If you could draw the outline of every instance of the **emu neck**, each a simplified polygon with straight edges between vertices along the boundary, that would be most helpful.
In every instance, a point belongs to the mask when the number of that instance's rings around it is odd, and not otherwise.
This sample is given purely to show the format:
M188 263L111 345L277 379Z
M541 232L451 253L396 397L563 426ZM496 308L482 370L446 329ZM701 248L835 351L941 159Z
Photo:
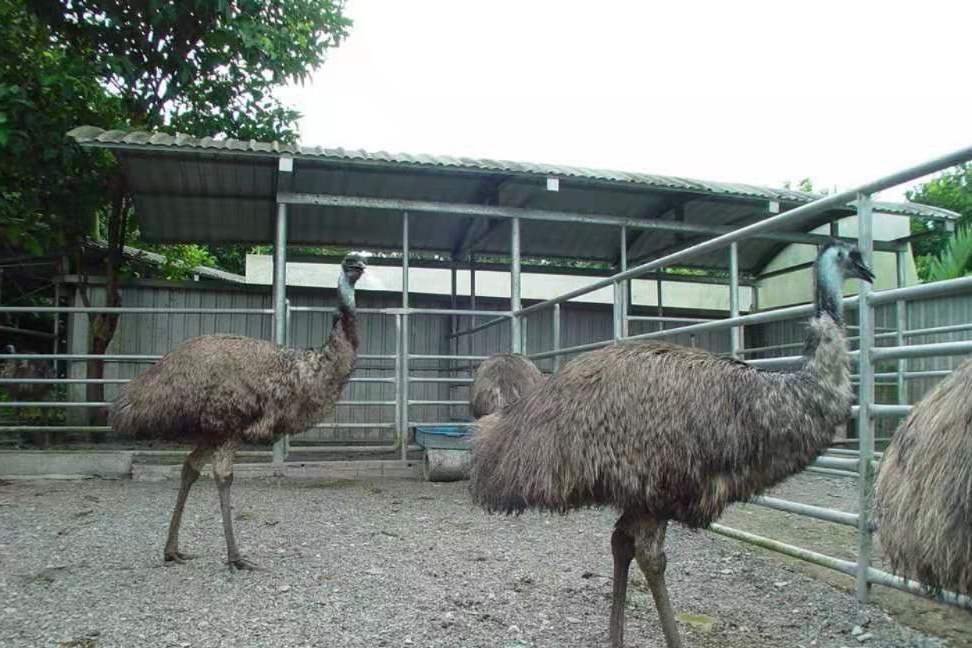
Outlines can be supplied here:
M832 266L824 264L818 264L815 268L815 316L819 317L826 312L837 325L843 325L843 298L842 289L843 279L841 274Z
M845 331L842 322L835 320L829 313L825 312L810 320L807 341L804 354L806 358L805 370L816 373L822 380L837 388L842 388L850 385L850 369Z

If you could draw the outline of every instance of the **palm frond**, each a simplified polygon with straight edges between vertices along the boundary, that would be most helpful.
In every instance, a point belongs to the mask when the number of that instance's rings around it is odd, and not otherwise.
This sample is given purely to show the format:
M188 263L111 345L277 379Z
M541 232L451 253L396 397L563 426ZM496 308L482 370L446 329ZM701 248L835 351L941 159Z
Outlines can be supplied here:
M972 225L968 225L957 230L948 241L947 245L936 258L929 259L927 281L937 281L958 278L966 275L972 263Z

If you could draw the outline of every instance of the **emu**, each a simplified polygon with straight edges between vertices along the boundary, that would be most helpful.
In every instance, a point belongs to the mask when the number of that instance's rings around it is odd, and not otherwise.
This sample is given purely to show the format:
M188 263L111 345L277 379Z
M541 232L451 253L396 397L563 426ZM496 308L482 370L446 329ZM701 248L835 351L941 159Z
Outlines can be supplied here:
M968 359L943 380L915 406L896 432L882 459L875 490L875 516L882 546L894 571L905 577L918 579L932 589L949 589L972 595L972 424L972 359Z
M630 561L635 558L650 587L668 647L681 646L665 581L666 558L664 544L668 521L676 521L690 528L706 528L732 503L746 500L805 468L828 444L837 428L849 419L852 394L842 308L842 286L845 278L874 279L856 248L836 240L823 247L815 260L815 314L810 320L802 367L792 372L763 371L734 360L691 348L656 342L620 343L576 357L535 391L500 412L481 419L474 437L470 488L474 500L489 512L519 513L528 508L562 513L588 506L611 506L620 512L611 540L614 568L609 636L612 647L623 647L624 608Z
M210 335L187 340L125 386L112 407L111 424L115 430L135 437L181 441L195 446L183 463L180 487L164 550L164 561L182 563L193 556L179 551L178 535L184 507L190 489L206 462L211 458L220 501L229 565L237 569L256 569L256 565L241 556L234 537L230 501L234 455L241 442L269 442L288 434L299 433L331 411L354 370L359 342L355 320L355 284L366 268L362 259L351 254L344 259L338 285L339 314L321 351L280 348L268 341L229 335Z
M500 353L491 356L481 363L475 375L470 394L470 405L473 416L478 419L499 410L533 390L544 382L545 378L536 365L523 355L518 354Z

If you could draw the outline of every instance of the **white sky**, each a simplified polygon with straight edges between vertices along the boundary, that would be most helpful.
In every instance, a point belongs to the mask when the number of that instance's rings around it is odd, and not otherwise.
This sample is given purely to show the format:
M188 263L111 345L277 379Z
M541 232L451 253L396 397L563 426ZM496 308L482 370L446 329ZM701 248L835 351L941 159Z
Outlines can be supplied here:
M568 164L776 186L810 176L817 186L847 188L972 143L972 83L969 76L972 1L822 0L599 0L349 0L348 13L355 22L349 37L306 86L283 89L279 95L302 111L302 144ZM904 187L881 194L886 199L902 198Z

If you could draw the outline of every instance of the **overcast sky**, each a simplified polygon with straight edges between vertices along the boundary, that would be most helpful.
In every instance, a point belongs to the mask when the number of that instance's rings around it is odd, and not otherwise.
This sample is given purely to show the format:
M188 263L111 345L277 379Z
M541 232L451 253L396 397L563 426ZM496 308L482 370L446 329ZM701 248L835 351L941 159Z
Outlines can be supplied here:
M575 2L571 0L350 0L347 11L355 23L350 36L304 87L285 88L280 96L300 108L302 144L567 164L776 186L810 176L817 186L846 188L972 143L972 90L968 28L972 23L972 1L950 1L692 0ZM901 198L903 188L881 195L885 198Z

